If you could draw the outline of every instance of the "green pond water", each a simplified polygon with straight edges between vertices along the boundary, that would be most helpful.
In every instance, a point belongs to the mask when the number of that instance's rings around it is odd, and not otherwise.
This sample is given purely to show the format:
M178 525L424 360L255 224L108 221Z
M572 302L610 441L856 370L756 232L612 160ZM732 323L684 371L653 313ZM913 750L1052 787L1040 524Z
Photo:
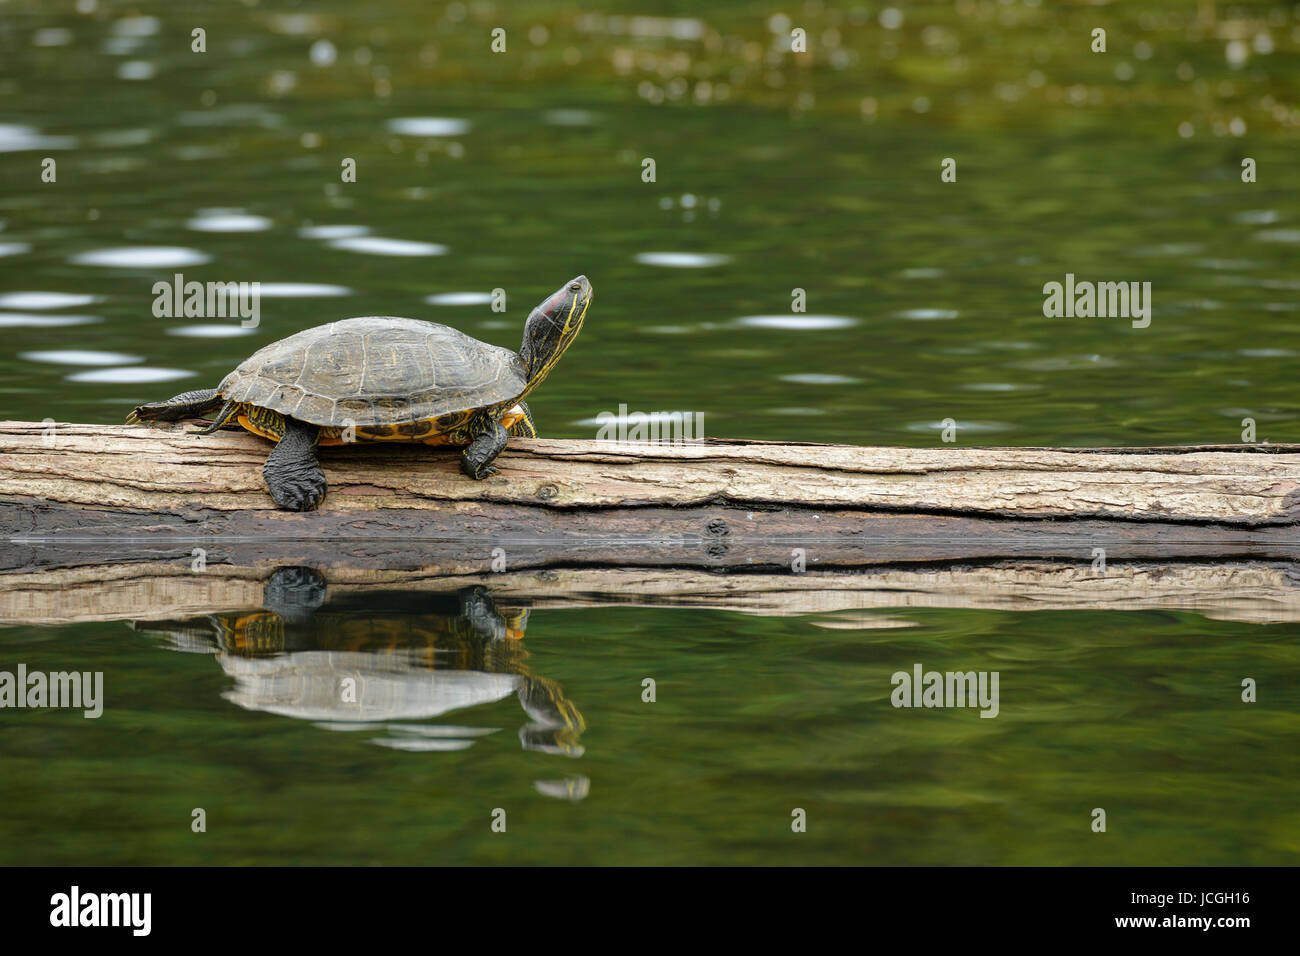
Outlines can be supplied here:
M954 4L604 3L35 3L0 4L0 418L114 423L139 402L214 384L254 349L312 324L382 313L446 322L491 343L516 349L527 310L571 275L587 274L596 294L581 337L530 402L544 437L593 437L601 411L697 411L709 436L930 447L951 418L958 446L1238 443L1250 418L1261 441L1300 439L1294 372L1300 347L1300 7L1156 1L1096 6L966 0ZM27 623L0 629L0 669L103 671L104 715L0 709L0 863L1279 864L1299 861L1297 625L1212 619L1192 611L887 609L850 619L659 607L535 607L509 661L463 634L461 615L406 594L319 612L286 645L244 654L221 642L225 618L170 622ZM999 671L1000 713L892 708L890 674L917 664L939 671ZM262 283L259 327L215 317L155 317L153 285L181 272L186 280ZM1043 285L1066 278L1150 283L1152 319L1045 317ZM346 670L409 707L363 725L287 704L294 688L325 687ZM1240 702L1243 678L1259 681L1259 703ZM789 51L792 29L806 30L808 54ZM1096 27L1107 29L1107 53L1088 49ZM191 832L192 809L207 811L207 833ZM1095 807L1107 809L1107 833L1090 830ZM581 729L555 724L554 713L581 714ZM790 831L794 808L807 811L807 833ZM493 28L506 30L506 52L491 52Z

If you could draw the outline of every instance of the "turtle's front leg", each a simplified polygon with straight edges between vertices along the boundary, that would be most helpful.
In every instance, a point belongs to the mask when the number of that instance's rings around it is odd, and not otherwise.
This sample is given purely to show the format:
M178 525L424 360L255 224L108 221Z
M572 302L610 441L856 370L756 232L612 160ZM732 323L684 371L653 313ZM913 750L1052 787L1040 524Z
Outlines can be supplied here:
M509 434L499 422L494 421L485 427L462 453L462 471L468 476L475 479L483 479L493 474L498 470L492 463L507 445Z
M133 424L149 421L178 421L182 419L200 417L221 407L222 400L215 389L203 389L179 394L170 399L160 402L147 403L137 407L127 416L126 423Z
M327 482L316 456L316 448L319 438L320 427L286 417L283 436L268 457L263 469L263 474L273 499L282 507L290 510L303 511L314 509L324 497L327 489Z

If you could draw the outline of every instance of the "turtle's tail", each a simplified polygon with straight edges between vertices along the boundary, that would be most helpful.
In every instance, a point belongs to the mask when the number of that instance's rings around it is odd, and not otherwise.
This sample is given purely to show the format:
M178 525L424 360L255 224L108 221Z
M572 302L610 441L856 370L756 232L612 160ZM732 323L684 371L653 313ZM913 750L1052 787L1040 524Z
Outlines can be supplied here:
M233 417L240 406L240 402L227 401L223 406L216 418L211 424L204 428L193 431L192 434L204 435L210 434L221 428Z

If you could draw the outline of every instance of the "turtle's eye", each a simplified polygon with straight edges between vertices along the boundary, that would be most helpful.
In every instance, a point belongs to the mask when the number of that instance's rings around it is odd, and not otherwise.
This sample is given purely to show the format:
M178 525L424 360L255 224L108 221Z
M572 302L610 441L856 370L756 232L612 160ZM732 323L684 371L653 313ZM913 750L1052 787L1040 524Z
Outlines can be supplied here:
M576 293L581 290L581 286L579 282L574 282L569 285L569 290Z

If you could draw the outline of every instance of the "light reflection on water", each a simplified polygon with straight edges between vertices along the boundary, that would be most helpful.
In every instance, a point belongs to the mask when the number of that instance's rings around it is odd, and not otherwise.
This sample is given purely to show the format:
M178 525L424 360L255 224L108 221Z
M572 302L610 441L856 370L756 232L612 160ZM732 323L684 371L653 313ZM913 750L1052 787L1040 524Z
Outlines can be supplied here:
M55 316L0 312L0 328L59 328L72 326L93 324L103 320L94 316L72 315Z
M375 255L407 257L414 256L435 256L446 255L449 251L447 247L441 244L373 236L350 236L328 240L327 245L334 249Z
M198 250L180 247L125 247L93 250L75 255L70 260L73 264L126 269L161 269L200 265L209 262L212 257Z
M448 292L427 296L424 301L429 304L443 306L467 306L488 304L492 301L492 293L482 292Z
M244 328L238 325L225 325L206 324L202 325L180 326L167 329L167 334L185 337L200 338L222 338L255 334L252 328Z
M124 353L102 352L83 350L49 350L37 352L21 353L19 357L31 361L59 364L80 365L116 365L137 363L144 361L143 357Z
M133 367L109 368L74 373L66 377L68 381L88 383L145 383L166 382L191 377L197 373L188 370L137 366Z
M336 297L352 295L353 291L347 287L323 283L261 282L257 288L261 297L282 298Z
M411 136L438 137L461 136L469 132L469 123L461 119L441 117L404 117L390 120L387 125L391 131Z
M270 229L274 223L266 217L248 214L238 210L202 210L186 223L186 227L194 231L203 232L234 233L258 232Z
M99 301L96 296L79 294L52 292L13 292L0 295L0 309L55 309L85 306Z

